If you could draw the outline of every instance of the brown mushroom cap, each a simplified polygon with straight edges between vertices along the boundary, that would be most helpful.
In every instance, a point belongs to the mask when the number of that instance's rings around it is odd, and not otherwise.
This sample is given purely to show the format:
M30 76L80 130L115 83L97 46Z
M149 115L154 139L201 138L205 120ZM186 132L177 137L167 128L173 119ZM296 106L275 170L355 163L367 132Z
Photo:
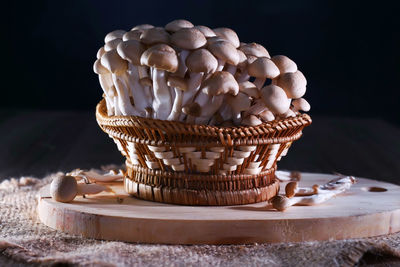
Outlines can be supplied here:
M289 58L283 55L276 55L271 58L271 59L279 69L280 71L280 73L295 72L297 71L297 67L296 63Z
M104 42L107 43L115 39L122 39L122 36L127 32L123 30L115 30L111 32L106 35L104 39Z
M286 197L290 198L294 196L296 193L296 191L298 187L298 182L293 181L295 182L290 182L286 185L285 189L285 193Z
M141 59L141 64L170 72L175 72L178 67L178 59L175 50L171 47L165 44L159 44L154 46L153 46L148 49L142 54Z
M301 97L305 94L306 90L307 81L302 72L298 71L297 71L293 73L285 73L279 76L279 77L276 82L278 86L280 86L286 93L289 98L296 99Z
M122 38L123 41L131 40L135 40L140 41L140 37L143 31L144 30L132 30L130 31L125 33Z
M247 57L247 65L251 64L252 63L256 60L258 59L258 57L251 55L246 55Z
M109 51L117 48L118 44L122 42L122 39L121 38L118 38L114 39L108 42L104 45L104 49L105 51Z
M259 44L255 43L245 43L240 46L239 49L247 55L250 55L258 57L264 57L271 58L269 53L266 49L266 48Z
M126 71L128 67L128 62L121 58L117 52L118 51L114 49L105 53L101 58L101 64L109 70L110 72L118 74Z
M257 59L256 59L253 63L249 64L247 69L250 76L251 76L258 78L268 78L272 79L277 77L280 73L279 70L275 64L269 58L265 57L261 57Z
M236 49L230 42L224 41L217 41L208 44L208 48L213 55L222 60L232 65L236 66L239 62L239 55Z
M154 28L154 26L149 24L140 24L142 25L138 25L132 28L131 31L138 30L142 31L145 30L152 28Z
M191 50L199 48L203 46L207 43L207 41L203 34L198 30L194 28L183 28L179 30L172 34L171 39L171 43L176 46L182 49L189 50Z
M204 73L210 73L215 71L218 65L218 62L216 58L206 49L198 49L191 52L186 59L186 65L190 72L197 73L203 72Z
M185 91L188 89L188 85L186 80L184 78L177 76L173 76L169 75L167 82L167 85L171 87L179 88L180 90Z
M217 71L212 74L208 79L204 81L201 88L206 94L214 96L214 95L225 94L229 93L233 95L237 95L239 91L239 86L233 75L231 73L224 71Z
M158 27L153 27L155 28L144 29L140 37L140 41L144 43L145 44L150 45L160 43L169 43L170 39L170 35L169 34L164 28Z
M292 102L293 107L297 110L301 110L307 112L311 109L310 105L304 98L300 98L298 99L294 99Z
M215 37L216 36L215 32L208 27L206 26L200 25L195 26L193 27L195 28L201 32L202 32L205 37L207 38L211 37Z
M266 86L261 89L261 97L267 108L276 114L282 114L286 112L289 108L290 106L290 101L287 97L285 91L281 88L275 85L270 85Z
M214 33L218 36L225 39L231 43L232 43L235 48L237 48L240 46L240 42L236 32L229 28L216 28L212 30L214 31Z
M282 211L286 210L289 206L288 199L286 196L276 195L278 196L274 196L270 201L273 207L274 208L278 210L278 211Z
M69 176L57 176L59 177L55 177L51 183L50 188L50 194L52 198L56 201L61 202L69 202L73 200L76 196L78 191L78 186L75 177Z
M145 51L145 46L138 41L134 40L129 40L120 43L117 48L117 52L121 57L134 65L141 65L140 61L142 53Z
M165 25L165 29L170 32L175 32L183 28L191 28L195 26L189 21L183 19L179 19L177 20L172 21Z
M253 83L249 81L244 81L246 82L239 83L239 91L243 93L244 93L250 97L256 98L256 99L260 98L260 91Z

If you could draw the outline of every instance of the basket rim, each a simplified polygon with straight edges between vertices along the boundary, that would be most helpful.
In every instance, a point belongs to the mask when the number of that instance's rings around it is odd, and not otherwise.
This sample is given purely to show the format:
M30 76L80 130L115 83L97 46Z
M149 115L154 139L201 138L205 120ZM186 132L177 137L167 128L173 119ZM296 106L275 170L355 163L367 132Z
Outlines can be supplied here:
M194 127L198 127L205 128L214 129L218 131L228 132L228 131L232 132L238 129L242 129L244 131L248 131L253 129L262 128L276 128L285 124L286 127L294 126L300 121L304 125L309 125L312 121L311 117L305 113L300 114L294 117L290 117L283 119L276 120L269 122L264 122L257 126L235 126L231 127L194 124L190 124L183 122L175 121L171 121L149 118L142 117L138 116L125 116L121 115L115 116L107 116L106 109L105 100L104 98L96 105L96 116L99 121L102 125L109 126L123 126L125 121L125 126L134 126L131 124L140 121L159 122Z
M306 126L310 125L312 121L308 114L300 114L296 116L269 122L265 122L257 126L221 127L217 126L190 124L182 122L162 120L135 116L108 116L104 98L96 105L96 120L104 132L113 137L131 142L157 146L173 144L182 146L205 145L211 146L220 145L224 146L241 145L254 145L289 142L299 139L302 134L302 129ZM186 140L175 140L170 136L184 135L194 137ZM154 131L158 132L161 138L154 138ZM141 134L136 130L143 131ZM199 138L203 140L196 140ZM209 140L210 138L215 140Z

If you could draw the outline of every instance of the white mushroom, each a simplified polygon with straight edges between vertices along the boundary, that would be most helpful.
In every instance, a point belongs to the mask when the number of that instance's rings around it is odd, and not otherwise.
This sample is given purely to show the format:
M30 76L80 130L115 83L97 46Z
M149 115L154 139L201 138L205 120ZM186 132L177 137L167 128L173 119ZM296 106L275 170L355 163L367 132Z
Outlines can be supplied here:
M170 32L176 32L181 29L184 28L191 28L195 26L189 21L183 19L180 19L172 21L165 25L165 29Z
M127 32L123 30L115 30L111 32L106 35L104 39L104 42L107 43L115 39L122 39L123 35Z
M115 49L105 53L101 58L101 64L107 68L112 74L112 79L118 95L118 105L122 115L129 115L140 116L142 115L136 108L131 105L129 94L129 88L126 81L128 79L126 71L128 68L128 62L124 60L120 57Z
M279 77L276 82L276 86L277 85L283 89L286 93L288 98L290 98L295 99L300 98L305 94L306 90L307 81L302 72L298 71L297 71L293 73L285 73L279 76Z
M300 98L298 99L294 99L292 102L293 110L294 112L303 111L308 112L310 109L310 105L304 98Z
M95 184L78 184L75 177L71 176L66 176L62 175L54 178L50 186L50 194L55 201L62 202L70 202L78 195L92 194L96 194L104 191L109 192L113 192L112 189L107 186Z
M100 59L97 59L94 64L93 67L94 72L98 75L100 84L102 88L105 95L107 110L108 115L111 116L115 114L114 99L115 96L113 90L113 84L111 72L107 70L104 66L101 65Z
M257 77L254 81L255 86L259 89L263 87L265 82L267 78L269 79L273 79L279 76L280 72L278 68L274 63L273 61L266 57L262 57L255 60L255 61L248 65L247 70L247 71L250 76Z
M226 102L231 108L233 112L232 116L233 122L237 125L239 125L242 118L241 113L241 112L246 110L250 108L251 102L250 97L246 94L240 92L235 96L231 95L227 95L226 98Z
M289 58L283 55L276 55L271 58L271 59L279 69L280 71L280 73L286 73L290 72L292 73L297 71L297 67L296 63Z
M178 120L180 115L181 115L182 103L182 94L188 89L186 80L180 77L176 76L169 76L168 78L167 85L174 89L175 93L175 97L170 115L167 118L167 120L171 120L176 121Z
M219 37L224 39L228 41L236 48L237 48L240 46L240 42L236 32L229 28L217 28L213 29L214 33Z
M167 45L163 44L159 44L149 48L142 54L141 59L141 64L149 66L154 68L153 73L153 86L154 94L153 109L155 113L156 118L164 120L168 117L171 112L172 108L172 101L171 94L169 88L167 84L167 79L165 71L175 73L178 67L178 59L175 50L171 47Z

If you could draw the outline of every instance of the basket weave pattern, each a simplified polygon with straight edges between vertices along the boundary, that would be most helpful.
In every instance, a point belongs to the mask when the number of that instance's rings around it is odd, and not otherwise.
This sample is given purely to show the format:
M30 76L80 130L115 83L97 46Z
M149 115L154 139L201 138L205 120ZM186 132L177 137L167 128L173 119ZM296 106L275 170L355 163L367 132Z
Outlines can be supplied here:
M275 178L276 162L285 156L292 142L300 138L304 127L311 123L311 118L305 114L283 120L266 123L253 127L220 127L204 125L197 125L131 116L119 116L107 117L104 99L97 105L96 116L99 125L114 141L122 154L126 157L127 173L125 180L125 188L128 193L143 199L168 203L195 205L228 205L245 204L264 201L276 195L279 188L279 183Z

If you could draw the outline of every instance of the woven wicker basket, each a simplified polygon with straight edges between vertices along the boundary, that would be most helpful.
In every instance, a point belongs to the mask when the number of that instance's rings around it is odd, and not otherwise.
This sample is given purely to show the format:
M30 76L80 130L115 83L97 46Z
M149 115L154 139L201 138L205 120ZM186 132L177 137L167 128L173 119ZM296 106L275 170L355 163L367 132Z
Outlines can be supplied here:
M130 116L107 116L105 101L103 100L97 105L96 112L97 123L113 139L121 153L126 157L127 175L124 180L125 190L134 196L143 199L167 203L191 205L233 205L254 203L267 200L276 195L279 190L279 183L275 176L276 164L287 152L293 141L300 138L304 127L311 124L311 118L305 114L295 117L263 124L253 127L220 127L204 125L192 125L184 123Z

